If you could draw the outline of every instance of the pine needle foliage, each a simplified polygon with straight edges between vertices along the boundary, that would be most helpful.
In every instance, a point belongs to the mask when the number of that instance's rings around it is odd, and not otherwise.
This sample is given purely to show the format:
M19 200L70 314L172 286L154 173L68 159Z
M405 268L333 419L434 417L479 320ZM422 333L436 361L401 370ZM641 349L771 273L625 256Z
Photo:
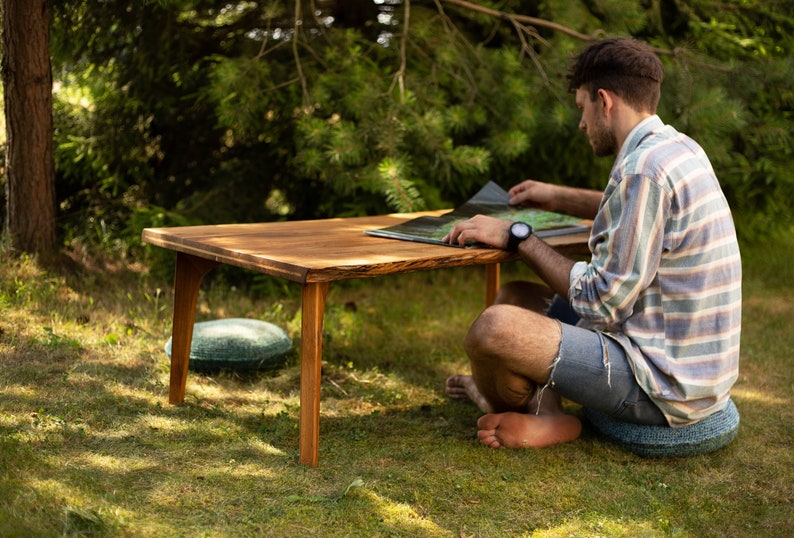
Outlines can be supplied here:
M54 7L53 54L57 85L56 152L64 241L90 240L81 224L98 216L110 237L127 235L130 214L165 214L195 222L226 222L354 215L455 206L491 178L506 187L528 177L600 189L612 163L594 157L577 127L578 115L563 79L571 58L590 38L633 35L657 47L666 69L660 116L692 136L708 150L745 236L766 234L794 206L791 133L794 78L794 9L789 2L686 0L521 1L403 0L354 0L234 2L211 0L162 0L155 2L65 0Z

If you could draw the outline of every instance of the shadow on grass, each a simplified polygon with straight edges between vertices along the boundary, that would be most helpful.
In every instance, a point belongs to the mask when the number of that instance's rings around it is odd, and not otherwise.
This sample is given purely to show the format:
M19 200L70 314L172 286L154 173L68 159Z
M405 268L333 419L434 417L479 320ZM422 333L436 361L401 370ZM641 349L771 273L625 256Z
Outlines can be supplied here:
M734 444L716 453L683 460L643 460L605 443L588 429L577 442L543 451L494 451L480 446L475 437L476 409L467 403L447 400L442 394L443 376L438 376L435 391L405 383L412 367L395 362L387 373L348 371L341 366L326 365L327 374L347 394L324 382L319 470L297 466L298 431L296 394L299 380L295 368L278 376L195 376L185 405L167 406L166 386L159 382L159 362L141 353L131 362L110 361L89 350L70 348L68 355L33 344L18 354L5 355L3 364L2 493L6 529L41 534L111 535L132 528L135 534L172 534L181 529L236 528L253 535L256 528L281 529L285 535L318 525L335 527L339 536L361 529L398 536L433 535L479 529L483 534L510 535L552 528L566 529L572 518L579 521L572 531L597 531L599 523L662 535L682 528L712 536L715 517L721 517L724 529L763 528L772 536L790 528L790 493L777 469L756 458L758 450L782 463L790 460L791 434L783 423L771 424L763 417L783 415L789 402L779 399L758 400L748 383L740 383L737 404L744 415L741 431ZM341 494L359 476L364 485ZM550 496L535 484L555 484ZM680 498L689 499L681 512Z
M340 306L354 300L358 311L330 308L321 412L320 468L298 466L298 369L295 364L277 375L190 375L185 405L167 405L167 366L159 342L145 342L157 352L83 344L71 337L2 333L0 341L0 535L168 536L192 534L299 536L317 535L468 536L562 535L683 536L790 536L794 528L792 481L794 437L791 389L793 379L787 364L794 347L785 330L793 310L777 291L764 295L760 286L746 302L742 369L733 395L743 419L737 441L719 452L686 459L644 460L606 443L589 429L573 443L540 451L488 450L475 437L476 408L443 396L444 377L466 364L458 343L471 318L481 308L479 291L462 300L456 294L468 284L468 273L459 272L445 285L457 292L447 296L439 288L409 305L393 305L388 298L437 282L427 277L386 282L370 296L354 285L332 297ZM388 332L394 319L405 319L407 330ZM387 355L367 340L393 342ZM347 490L360 477L363 485Z

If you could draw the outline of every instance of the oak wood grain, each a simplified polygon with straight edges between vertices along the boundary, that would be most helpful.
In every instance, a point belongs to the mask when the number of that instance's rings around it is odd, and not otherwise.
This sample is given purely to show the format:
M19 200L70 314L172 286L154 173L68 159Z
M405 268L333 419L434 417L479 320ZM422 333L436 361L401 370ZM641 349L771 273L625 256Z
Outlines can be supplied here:
M461 248L374 237L364 234L366 230L394 225L422 215L439 215L442 211L365 217L282 222L214 225L164 228L150 228L143 230L142 239L146 243L301 283L363 278L430 269L505 262L517 258L516 254L489 248ZM543 239L550 245L563 248L584 244L587 240L586 232Z

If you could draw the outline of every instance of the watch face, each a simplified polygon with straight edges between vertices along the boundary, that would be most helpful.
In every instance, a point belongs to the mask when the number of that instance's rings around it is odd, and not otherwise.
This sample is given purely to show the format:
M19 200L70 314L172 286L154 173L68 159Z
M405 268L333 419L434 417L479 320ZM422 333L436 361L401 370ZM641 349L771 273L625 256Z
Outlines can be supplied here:
M511 227L511 232L517 237L522 238L527 238L530 234L530 227L526 223L520 222L515 222Z

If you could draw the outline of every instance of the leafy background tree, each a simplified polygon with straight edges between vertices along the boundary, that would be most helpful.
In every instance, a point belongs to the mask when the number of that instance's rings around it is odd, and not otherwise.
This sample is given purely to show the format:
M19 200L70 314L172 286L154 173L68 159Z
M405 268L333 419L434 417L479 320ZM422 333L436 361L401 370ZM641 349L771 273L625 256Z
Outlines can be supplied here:
M787 225L794 198L791 143L794 17L791 2L691 0L509 0L469 3L462 0L379 0L245 1L179 0L139 1L60 0L53 5L52 46L55 87L55 149L59 229L64 245L124 253L137 242L141 227L162 225L314 218L448 207L459 203L490 178L507 187L526 177L601 188L612 162L594 158L578 127L578 113L565 89L564 75L571 57L591 38L633 35L657 47L667 69L660 112L663 119L696 138L710 155L745 236L755 238Z

